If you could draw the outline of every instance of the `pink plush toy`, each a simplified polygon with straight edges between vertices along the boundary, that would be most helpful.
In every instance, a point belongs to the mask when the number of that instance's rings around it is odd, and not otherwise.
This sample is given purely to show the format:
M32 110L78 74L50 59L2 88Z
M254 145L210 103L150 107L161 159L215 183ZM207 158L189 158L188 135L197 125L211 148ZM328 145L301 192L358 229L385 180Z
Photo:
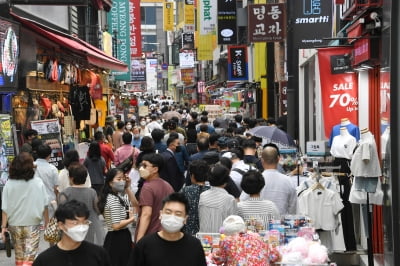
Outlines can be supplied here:
M326 263L326 262L328 259L328 251L326 247L322 245L318 244L313 244L309 246L308 256L306 260L310 263L321 264Z
M305 239L301 237L296 237L298 238L295 238L291 241L288 244L288 252L292 253L293 252L298 252L301 254L302 258L306 258L307 257L309 252L308 253L309 243Z

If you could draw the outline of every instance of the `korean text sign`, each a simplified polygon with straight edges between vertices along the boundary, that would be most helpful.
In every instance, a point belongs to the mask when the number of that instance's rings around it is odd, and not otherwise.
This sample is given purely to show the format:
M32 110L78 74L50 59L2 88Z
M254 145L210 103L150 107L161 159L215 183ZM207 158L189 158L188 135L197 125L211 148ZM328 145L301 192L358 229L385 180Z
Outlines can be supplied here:
M276 42L283 41L285 37L286 33L285 18L285 4L255 4L248 6L248 38L250 42Z

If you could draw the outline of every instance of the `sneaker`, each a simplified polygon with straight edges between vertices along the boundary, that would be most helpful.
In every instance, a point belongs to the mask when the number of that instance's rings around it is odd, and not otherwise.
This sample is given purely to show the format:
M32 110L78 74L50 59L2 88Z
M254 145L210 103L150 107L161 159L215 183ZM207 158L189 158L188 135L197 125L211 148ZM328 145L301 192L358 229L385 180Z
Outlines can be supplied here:
M6 231L4 234L5 236L5 245L6 253L7 257L11 257L11 249L12 249L11 245L11 241L9 232Z

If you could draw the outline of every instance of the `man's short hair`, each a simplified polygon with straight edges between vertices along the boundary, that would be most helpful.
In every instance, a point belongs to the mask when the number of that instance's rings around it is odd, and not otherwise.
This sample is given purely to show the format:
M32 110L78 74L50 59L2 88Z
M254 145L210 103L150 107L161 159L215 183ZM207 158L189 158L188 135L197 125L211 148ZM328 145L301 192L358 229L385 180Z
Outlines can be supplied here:
M29 138L27 137L34 136L38 136L38 131L33 129L29 129L24 132L24 136L27 140Z
M123 121L118 121L117 124L117 128L120 129L124 128L125 124Z
M179 139L179 137L175 135L171 135L170 133L168 140L167 138L166 146L167 144L167 147L173 142L177 139Z
M189 212L189 204L188 200L184 194L183 193L175 192L173 193L172 193L163 199L162 204L162 209L163 209L166 203L175 202L177 202L182 203L185 207L185 214L186 216Z
M156 143L160 142L164 137L165 134L163 130L161 129L155 128L157 129L154 129L151 133L151 135L153 139Z
M72 220L76 220L78 216L79 217L83 217L88 220L89 214L89 210L85 203L75 200L71 200L61 204L60 204L55 212L55 216L58 222L66 223L65 222L66 219Z
M267 148L265 147L270 147L275 148L278 154L279 157L280 155L279 148L276 144L272 143L268 143L264 145L263 144L263 149Z
M145 154L142 159L142 161L147 161L151 163L154 167L158 167L158 173L162 169L164 165L164 161L163 157L159 154L153 153L148 153L150 154Z
M132 134L129 132L124 132L122 136L123 143L126 144L131 144L132 140Z
M37 152L38 158L45 159L50 155L51 155L52 151L51 147L47 144L42 144L37 148Z
M265 185L265 181L264 178L260 172L256 170L250 170L244 174L241 181L240 185L243 191L249 195L256 194L260 193L260 192Z
M235 118L235 122L240 123L242 122L242 115L238 115L240 114L236 115L235 114L234 120Z
M83 165L78 162L72 162L68 168L69 176L73 179L73 183L76 185L80 185L85 183L88 175L87 168Z
M200 132L208 132L208 125L206 124L201 124L199 128L200 130Z
M209 139L205 137L201 137L199 138L198 138L196 142L197 142L197 146L200 152L201 151L207 151L209 148Z
M242 141L242 148L245 149L247 148L256 149L256 142L252 139L246 139Z
M221 186L227 183L228 183L230 177L229 176L230 170L226 167L225 166L220 164L216 164L215 166L211 168L209 178L209 182L211 186Z
M104 135L103 132L99 131L95 132L94 136L94 140L98 141L102 141L104 139Z
M189 173L194 175L194 179L199 182L203 182L207 180L207 175L204 173L207 173L209 169L209 166L205 160L196 160L189 163Z
M214 145L218 140L220 137L220 135L214 132L215 133L211 133L209 137L209 143L210 145Z
M206 123L208 122L208 117L203 115L202 115L200 119L201 122Z

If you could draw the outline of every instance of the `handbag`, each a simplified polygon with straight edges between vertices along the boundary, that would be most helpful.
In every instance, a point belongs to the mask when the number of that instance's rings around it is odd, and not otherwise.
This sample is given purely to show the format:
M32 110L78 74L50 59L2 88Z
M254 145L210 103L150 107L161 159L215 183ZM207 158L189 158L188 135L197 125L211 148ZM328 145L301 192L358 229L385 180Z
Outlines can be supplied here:
M44 231L44 240L51 243L56 243L60 241L61 239L61 231L58 227L57 220L55 217L52 217L49 222L45 230Z
M85 120L85 124L90 125L95 125L97 122L97 108L96 110L92 97L91 99L91 103L90 116L90 120Z
M121 169L124 173L130 172L129 171L132 169L134 161L134 155L135 149L133 148L132 154L128 157L121 163L115 168Z

